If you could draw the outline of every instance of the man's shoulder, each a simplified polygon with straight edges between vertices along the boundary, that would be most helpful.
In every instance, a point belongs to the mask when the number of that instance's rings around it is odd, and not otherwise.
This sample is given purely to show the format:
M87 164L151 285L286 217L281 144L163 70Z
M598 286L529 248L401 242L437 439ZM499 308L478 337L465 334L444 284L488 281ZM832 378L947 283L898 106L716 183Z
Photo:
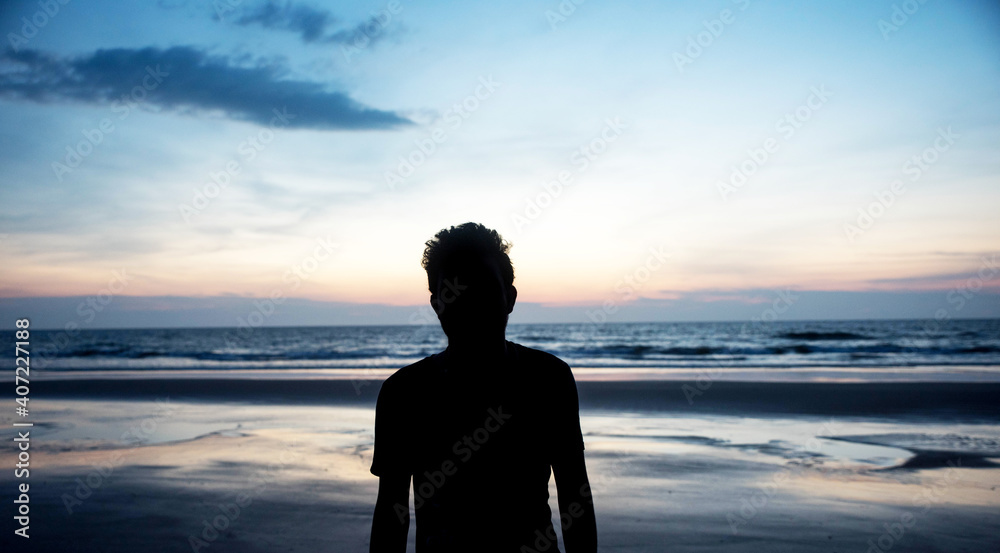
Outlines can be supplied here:
M400 387L405 388L425 380L436 370L436 362L440 353L431 355L398 369L385 380L382 385L383 389L387 387L392 388Z
M543 401L553 413L567 413L577 408L576 382L569 364L555 355L548 352L520 345L514 344L516 354L520 362L521 371L519 376L531 382L531 394L538 394Z
M567 377L572 378L572 373L569 365L564 361L555 355L545 351L529 347L513 342L508 342L514 346L516 356L520 363L533 372L539 372L550 375L554 377Z

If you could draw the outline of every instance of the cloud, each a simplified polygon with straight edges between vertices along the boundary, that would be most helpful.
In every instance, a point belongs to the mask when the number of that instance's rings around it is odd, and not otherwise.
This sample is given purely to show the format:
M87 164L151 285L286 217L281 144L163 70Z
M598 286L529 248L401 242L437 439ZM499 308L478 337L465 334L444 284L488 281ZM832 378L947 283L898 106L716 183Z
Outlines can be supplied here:
M357 41L366 45L372 44L385 36L384 28L390 17L383 12L382 17L374 16L352 27L333 30L338 20L329 12L306 5L290 2L279 2L270 1L246 10L233 23L242 26L259 25L265 29L288 31L299 34L303 43L330 43L348 45Z
M367 20L358 24L352 28L338 31L326 37L325 42L347 45L355 44L361 47L366 47L376 43L386 36L386 32L384 32L385 21L376 16L372 16Z
M254 24L258 24L267 29L285 30L299 33L303 42L309 43L315 42L323 37L328 26L332 25L336 20L330 13L306 5L287 2L283 4L270 1L248 11L235 21L236 25L246 26Z
M77 102L99 104L116 102L120 105L141 102L145 105L181 112L221 112L228 118L265 125L272 124L278 112L291 114L282 126L294 128L325 129L385 129L413 124L409 120L393 112L373 109L356 102L341 92L329 91L322 83L281 79L287 69L279 64L241 66L223 56L212 56L196 48L180 46L171 48L101 49L91 54L70 58L63 58L35 50L7 51L0 56L0 98L38 102Z
M261 298L232 294L209 296L117 296L97 316L92 325L81 319L79 305L88 300L87 296L20 296L21 290L0 287L0 320L11 320L31 313L33 329L62 329L71 321L83 328L185 328L234 326L238 320L259 309ZM1000 293L981 293L961 309L946 303L940 292L904 292L796 291L791 305L777 315L777 321L888 319L933 320L941 309L946 309L951 318L995 318L1000 316ZM317 300L289 297L268 317L267 326L360 325L414 325L413 313L425 313L426 305L398 305ZM718 321L749 322L763 319L774 304L750 304L740 301L662 300L642 298L622 305L607 318L607 322L673 322ZM511 324L569 323L593 323L588 314L603 309L601 304L558 307L519 301L511 316ZM439 327L431 312L431 319L422 319L433 332ZM745 295L756 295L760 290L746 290Z
M984 256L979 268L973 268L965 272L955 272L907 277L872 279L865 281L875 289L883 289L892 290L896 289L917 290L946 290L957 287L968 288L972 287L977 289L983 287L995 289L1000 287L1000 278L997 273L996 263Z

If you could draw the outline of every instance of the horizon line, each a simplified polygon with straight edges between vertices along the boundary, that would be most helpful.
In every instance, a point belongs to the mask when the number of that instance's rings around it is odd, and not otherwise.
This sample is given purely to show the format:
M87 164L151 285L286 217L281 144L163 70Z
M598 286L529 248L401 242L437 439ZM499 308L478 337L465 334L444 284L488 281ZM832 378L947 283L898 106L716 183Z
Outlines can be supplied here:
M742 319L701 321L650 321L609 321L600 323L590 322L523 322L508 323L508 328L512 326L545 325L580 325L591 326L634 324L721 324L744 323L767 324L826 322L914 321L937 320L933 317L917 318L883 317L860 318L836 318L820 319L812 318L765 321L754 321ZM319 325L289 325L275 324L250 327L254 329L267 328L318 328L341 327L423 327L427 326L440 327L440 325L410 323L406 324L342 324L332 323ZM117 330L138 330L223 329L239 330L245 327L224 325L202 325L200 326L141 327L104 327L80 328L76 331ZM974 317L948 318L948 322L965 321L1000 320L999 316L988 316ZM65 331L65 328L33 328L42 331Z

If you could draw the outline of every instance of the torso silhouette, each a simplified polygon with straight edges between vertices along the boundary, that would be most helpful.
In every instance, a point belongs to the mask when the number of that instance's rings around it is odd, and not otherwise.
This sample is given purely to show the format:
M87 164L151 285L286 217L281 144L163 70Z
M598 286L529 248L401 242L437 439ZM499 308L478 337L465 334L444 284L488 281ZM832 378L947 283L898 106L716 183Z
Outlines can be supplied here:
M379 476L396 471L412 474L416 515L416 540L418 553L453 551L474 552L498 551L521 552L521 545L531 548L525 551L558 552L555 542L547 538L554 535L548 499L550 468L554 455L583 448L575 383L568 365L553 355L509 342L506 362L491 366L449 366L438 353L399 370L384 382L378 398L372 473Z

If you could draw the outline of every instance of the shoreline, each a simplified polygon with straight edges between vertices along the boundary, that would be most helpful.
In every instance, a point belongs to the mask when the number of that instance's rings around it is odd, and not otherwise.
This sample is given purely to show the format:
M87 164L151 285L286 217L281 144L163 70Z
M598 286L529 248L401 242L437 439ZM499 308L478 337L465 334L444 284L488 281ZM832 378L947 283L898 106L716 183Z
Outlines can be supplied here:
M703 379L699 381L624 381L578 380L577 385L582 410L641 411L690 414L805 415L819 416L928 418L938 420L1000 421L1000 383L994 382L746 382ZM180 378L38 380L32 383L32 399L54 398L104 401L169 398L179 401L194 401L302 405L346 405L374 407L382 379L343 379L279 380L243 378Z
M987 382L1000 383L1000 365L928 365L923 366L850 367L828 366L752 367L601 367L571 366L576 381L689 381L708 378L714 381L775 382L850 382L863 383L886 382ZM380 380L386 378L400 368L309 368L242 367L238 368L100 369L36 369L33 378L37 381L109 379L146 380L165 378L200 379L333 380Z

